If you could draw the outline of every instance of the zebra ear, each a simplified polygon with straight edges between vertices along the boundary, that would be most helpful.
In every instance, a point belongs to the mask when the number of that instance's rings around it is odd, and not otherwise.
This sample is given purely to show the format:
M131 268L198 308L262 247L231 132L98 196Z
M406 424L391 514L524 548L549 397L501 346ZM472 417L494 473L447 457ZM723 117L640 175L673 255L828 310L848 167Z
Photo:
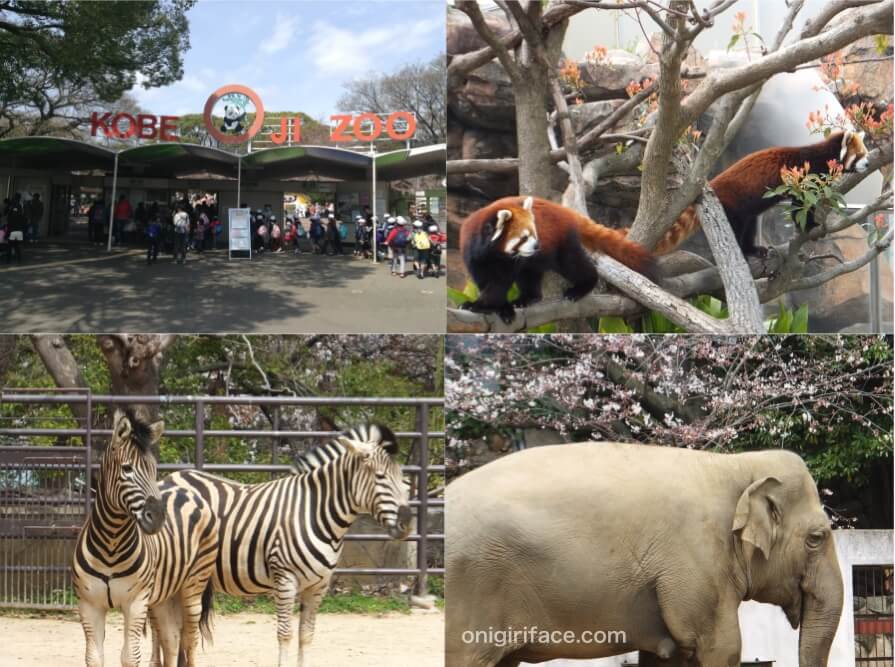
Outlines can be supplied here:
M112 442L120 442L128 438L132 431L132 424L124 411L116 409L113 420L113 437Z
M164 420L160 419L149 426L150 431L151 435L151 442L156 443L160 440L164 432L165 424Z
M370 458L373 453L373 448L370 444L351 439L344 436L338 437L338 442L350 452L360 456L365 460Z

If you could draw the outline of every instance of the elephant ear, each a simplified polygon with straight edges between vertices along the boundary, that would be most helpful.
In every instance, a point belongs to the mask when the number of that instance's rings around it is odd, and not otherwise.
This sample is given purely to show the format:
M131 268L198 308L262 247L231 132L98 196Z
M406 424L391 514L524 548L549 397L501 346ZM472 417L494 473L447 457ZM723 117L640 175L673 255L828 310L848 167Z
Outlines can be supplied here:
M734 517L732 532L740 538L746 563L750 562L755 549L759 550L765 559L769 558L771 546L775 540L777 528L780 522L780 504L773 493L782 487L782 483L775 477L765 477L754 482L745 489L738 500Z

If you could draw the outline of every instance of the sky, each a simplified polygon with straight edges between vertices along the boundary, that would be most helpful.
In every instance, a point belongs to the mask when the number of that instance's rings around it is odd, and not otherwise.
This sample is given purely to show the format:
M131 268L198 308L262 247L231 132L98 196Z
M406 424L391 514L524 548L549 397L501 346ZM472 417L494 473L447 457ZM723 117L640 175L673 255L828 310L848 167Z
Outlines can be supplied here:
M344 92L343 84L372 72L389 73L408 63L425 62L445 50L445 5L443 0L409 1L402 0L256 1L201 0L188 12L191 48L184 56L184 75L179 82L162 88L144 89L138 83L130 92L145 111L159 115L181 115L201 112L210 93L226 84L243 84L257 92L267 110L302 111L317 119L337 112L336 102Z

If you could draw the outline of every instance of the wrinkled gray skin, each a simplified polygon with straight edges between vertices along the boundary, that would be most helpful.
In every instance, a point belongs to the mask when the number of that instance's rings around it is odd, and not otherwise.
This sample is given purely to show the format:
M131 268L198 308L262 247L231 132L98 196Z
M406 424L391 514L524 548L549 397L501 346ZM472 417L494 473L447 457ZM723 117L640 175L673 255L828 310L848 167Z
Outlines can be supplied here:
M815 484L801 458L785 451L719 454L668 447L606 443L580 443L531 449L512 454L465 475L447 487L446 662L447 667L509 666L558 658L597 658L641 650L641 666L739 667L741 648L737 610L742 600L752 599L781 606L794 629L800 626L799 667L825 667L843 601L842 582L829 522L822 509ZM625 641L608 644L512 644L464 643L464 630L528 626L541 629L625 631Z

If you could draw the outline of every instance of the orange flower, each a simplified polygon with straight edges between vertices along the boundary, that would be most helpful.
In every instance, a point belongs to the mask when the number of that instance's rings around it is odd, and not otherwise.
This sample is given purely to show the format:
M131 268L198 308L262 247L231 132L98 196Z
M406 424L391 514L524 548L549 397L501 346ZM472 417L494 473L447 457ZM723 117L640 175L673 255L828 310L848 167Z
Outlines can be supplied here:
M842 175L843 171L843 166L837 159L832 159L827 162L828 171L832 177L837 178Z

